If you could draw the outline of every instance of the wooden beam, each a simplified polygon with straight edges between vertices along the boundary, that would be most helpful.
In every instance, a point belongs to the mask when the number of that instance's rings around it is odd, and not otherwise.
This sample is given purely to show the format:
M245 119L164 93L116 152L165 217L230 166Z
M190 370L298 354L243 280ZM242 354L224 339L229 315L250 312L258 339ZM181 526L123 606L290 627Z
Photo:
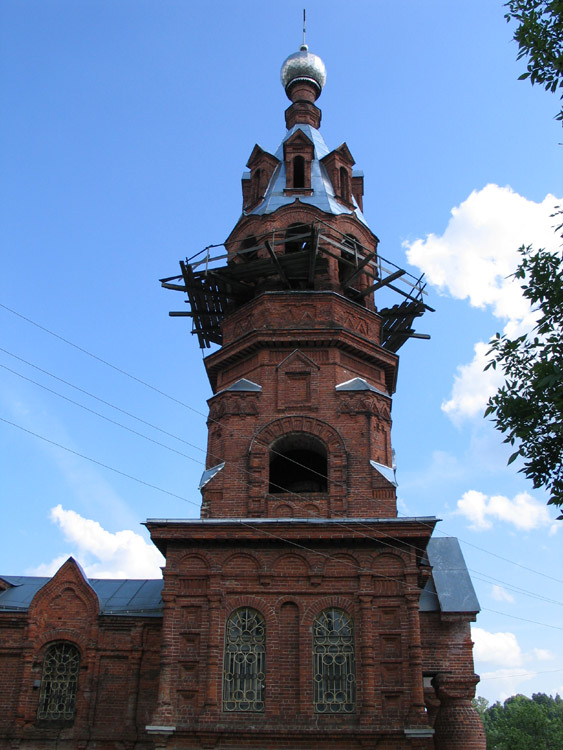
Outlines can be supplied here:
M400 269L385 278L380 280L366 289L360 292L360 296L364 297L371 293L372 293L385 286L389 286L390 282L404 275L407 271ZM390 287L397 291L403 294L405 294L394 287Z
M288 279L284 270L281 265L277 256L273 250L268 240L265 240L265 245L268 252L273 262L276 267L281 278L288 288L291 288L291 285Z

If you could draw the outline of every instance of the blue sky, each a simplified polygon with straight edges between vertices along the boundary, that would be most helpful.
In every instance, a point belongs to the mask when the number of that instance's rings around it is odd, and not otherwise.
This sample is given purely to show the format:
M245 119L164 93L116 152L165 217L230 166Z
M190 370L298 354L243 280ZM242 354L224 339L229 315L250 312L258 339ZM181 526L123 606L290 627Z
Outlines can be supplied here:
M0 123L2 264L0 279L0 418L0 457L4 528L1 573L48 573L73 553L91 575L156 576L160 562L140 525L147 517L198 517L198 486L205 452L208 387L199 350L185 319L169 319L168 311L182 308L181 296L159 289L158 278L177 273L179 259L225 239L241 213L240 177L255 142L273 152L285 134L283 112L288 103L278 79L282 61L301 43L301 3L140 0L5 0L0 9L2 119ZM497 331L523 331L530 320L517 292L505 278L515 266L518 244L555 245L549 213L563 197L561 127L554 119L558 99L517 79L523 70L500 2L484 0L462 3L411 0L341 3L317 0L307 3L309 46L324 59L329 77L319 104L323 111L322 135L331 149L346 141L365 177L364 214L380 241L382 255L418 274L426 272L433 312L417 326L431 341L413 341L403 348L393 412L401 513L441 517L440 532L459 537L483 610L474 629L476 669L484 678L477 692L492 700L518 692L563 692L561 531L542 494L506 463L509 452L481 414L491 382L482 372L488 338ZM47 388L106 416L106 420L52 393Z

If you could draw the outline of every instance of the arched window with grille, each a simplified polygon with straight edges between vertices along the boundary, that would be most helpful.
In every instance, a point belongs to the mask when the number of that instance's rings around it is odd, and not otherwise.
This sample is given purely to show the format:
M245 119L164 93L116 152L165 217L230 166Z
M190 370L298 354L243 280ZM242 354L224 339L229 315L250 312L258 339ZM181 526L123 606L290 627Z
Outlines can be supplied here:
M73 721L75 714L76 701L80 664L80 654L78 648L72 644L64 642L59 642L48 647L44 657L37 717L39 720L54 721Z
M322 611L315 619L313 626L313 689L314 709L316 713L334 714L339 713L353 713L356 708L356 675L353 619L341 609L331 608Z
M265 674L265 644L266 637L265 620L257 610L250 608L241 608L234 611L227 620L225 638L223 685L223 710L230 712L264 712Z

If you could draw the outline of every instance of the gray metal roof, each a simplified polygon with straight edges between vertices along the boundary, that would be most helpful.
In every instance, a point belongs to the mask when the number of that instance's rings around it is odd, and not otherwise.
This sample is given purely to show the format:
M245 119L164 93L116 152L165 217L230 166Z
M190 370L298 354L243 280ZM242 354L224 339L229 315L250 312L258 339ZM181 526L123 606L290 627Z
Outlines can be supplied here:
M432 567L432 578L427 581L419 601L421 611L440 611L446 613L476 613L481 610L457 539L452 537L430 539L426 549L427 560Z
M378 393L389 398L389 394L367 382L364 378L356 377L336 385L334 390L341 391L370 391Z
M222 390L217 392L215 395L226 392L262 392L262 386L250 380L245 378L241 378L226 388Z
M160 617L162 613L162 604L161 593L163 583L161 579L148 580L120 579L86 579L97 595L100 603L100 613L106 615L139 616ZM0 579L6 581L10 586L6 591L0 592L0 612L5 611L17 612L27 610L34 596L51 578L47 577L19 576L0 576Z
M354 214L364 225L369 226L355 200L353 200L356 209L352 210L336 201L334 189L324 165L319 161L330 152L319 130L307 124L298 123L288 130L275 154L280 163L276 168L268 186L263 201L248 214L252 215L261 215L273 213L280 207L294 203L297 198L295 195L287 195L283 192L286 185L286 175L283 152L283 145L297 130L301 130L313 144L314 150L314 157L311 166L311 186L313 190L313 195L298 195L299 201L304 204L312 205L327 213L335 215L344 214Z

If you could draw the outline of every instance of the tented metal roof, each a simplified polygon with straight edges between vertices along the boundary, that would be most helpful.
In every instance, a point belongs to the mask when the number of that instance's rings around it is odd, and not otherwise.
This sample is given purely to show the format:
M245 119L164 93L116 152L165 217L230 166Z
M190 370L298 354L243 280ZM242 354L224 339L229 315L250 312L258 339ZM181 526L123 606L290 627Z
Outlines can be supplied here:
M312 205L327 213L335 215L342 214L354 214L364 225L369 226L354 198L354 211L343 205L336 199L334 190L325 167L320 160L330 152L319 130L307 124L298 123L288 130L276 152L275 156L280 162L273 174L263 199L255 208L248 212L249 215L261 215L273 213L280 207L294 203L296 199L296 195L287 195L284 191L286 184L286 174L283 151L284 144L297 130L301 130L314 146L314 156L311 166L311 179L312 195L299 195L299 201L304 204Z

